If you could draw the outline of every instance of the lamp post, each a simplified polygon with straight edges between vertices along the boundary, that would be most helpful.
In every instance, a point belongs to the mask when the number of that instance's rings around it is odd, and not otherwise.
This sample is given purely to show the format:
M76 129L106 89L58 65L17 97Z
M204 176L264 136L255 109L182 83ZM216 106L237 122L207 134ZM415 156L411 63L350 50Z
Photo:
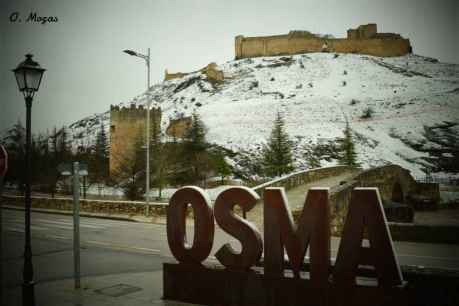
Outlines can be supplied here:
M151 101L148 97L147 103L146 114L146 174L146 195L145 199L146 203L146 214L148 217L149 211L149 202L150 180L150 148L149 150L150 144L150 115ZM136 56L145 60L147 68L147 92L150 87L150 48L147 49L147 55L142 54L135 51L129 50L122 51L132 56Z
M24 259L23 278L22 293L23 305L28 306L35 305L32 256L31 244L30 223L31 193L31 156L30 152L31 142L31 111L34 94L38 91L41 81L45 69L41 68L38 63L32 60L33 54L27 54L25 60L18 65L16 69L12 70L15 75L19 90L24 95L26 107L26 141L25 164L25 242Z

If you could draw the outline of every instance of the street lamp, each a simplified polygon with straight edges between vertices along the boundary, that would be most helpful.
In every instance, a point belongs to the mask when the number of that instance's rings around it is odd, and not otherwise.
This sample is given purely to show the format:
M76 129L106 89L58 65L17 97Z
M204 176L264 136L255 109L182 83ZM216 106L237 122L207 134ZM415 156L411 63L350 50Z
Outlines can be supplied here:
M15 75L19 90L24 95L26 107L26 141L25 164L25 237L24 263L22 293L23 305L30 306L35 304L34 289L33 270L31 244L30 223L31 193L30 181L31 179L31 156L30 152L31 142L31 110L34 93L38 91L43 74L46 69L41 68L39 64L32 60L33 54L27 54L25 60L18 65L16 69L12 70Z
M149 202L150 180L150 152L149 148L150 144L150 115L151 101L148 97L147 103L146 114L146 174L146 214L148 217L149 211ZM124 50L123 52L132 56L136 56L145 60L147 68L147 92L150 87L150 48L147 49L147 55L142 54L132 50Z

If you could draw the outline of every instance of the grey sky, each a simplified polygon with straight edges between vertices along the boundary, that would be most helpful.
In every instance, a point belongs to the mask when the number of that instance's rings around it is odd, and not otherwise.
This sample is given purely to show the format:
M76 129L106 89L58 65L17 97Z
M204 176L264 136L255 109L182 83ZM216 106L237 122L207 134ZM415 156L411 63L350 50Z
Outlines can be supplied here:
M196 70L211 62L223 63L234 58L234 37L239 34L247 36L281 34L293 29L344 37L348 28L371 22L377 23L379 32L396 32L411 40L414 53L434 57L446 62L459 63L459 0L375 0L335 1L325 0L313 1L187 0L123 1L119 0L91 1L51 0L47 1L1 0L1 51L0 72L1 76L0 131L20 119L24 122L25 105L18 91L11 70L24 58L24 54L30 52L35 55L34 59L47 69L39 92L34 100L33 113L33 130L39 131L69 123L91 114L108 110L109 105L128 100L146 89L146 70L143 60L121 53L127 47L144 53L149 46L152 51L152 83L163 81L165 68L172 72ZM36 12L41 16L57 16L59 22L43 24L24 22L30 12ZM9 16L14 12L19 12L22 22L10 23Z

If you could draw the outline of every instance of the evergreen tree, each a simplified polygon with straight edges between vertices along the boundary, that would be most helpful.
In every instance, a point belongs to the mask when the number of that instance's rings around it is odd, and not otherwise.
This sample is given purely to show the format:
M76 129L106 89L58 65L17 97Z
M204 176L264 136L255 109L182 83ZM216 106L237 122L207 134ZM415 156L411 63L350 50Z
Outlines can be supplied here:
M223 184L226 177L228 177L231 173L231 168L225 160L224 155L221 151L218 151L218 152L214 154L214 162L217 174L221 176L221 183Z
M94 153L91 159L91 167L90 172L92 172L91 176L94 181L98 183L102 183L107 179L108 175L109 149L108 151L108 140L103 125L101 124L99 131L97 134L96 141L93 149Z
M340 140L340 155L339 162L341 165L354 166L359 166L359 163L357 161L357 154L355 151L355 147L352 136L352 131L351 129L348 121L346 121L346 126L343 132L345 137Z
M285 130L285 123L282 116L278 111L268 143L263 150L263 163L266 174L271 177L278 176L291 172L294 168L292 164L292 144L286 131Z
M191 169L188 172L188 178L192 181L197 181L205 179L206 174L210 160L207 150L209 148L205 138L206 132L206 128L204 124L197 113L194 113L192 117L192 124L186 131L183 138L183 143L182 160L185 168Z
M321 166L320 158L319 157L315 155L315 151L314 150L310 150L305 153L305 157L307 162L310 169L316 168L320 168Z
M159 117L153 114L152 118L150 134L151 135L150 144L150 173L151 183L157 186L158 190L158 197L161 198L162 196L162 190L166 182L165 176L167 171L168 164L167 163L167 158L165 145L162 141L162 137L161 132L160 125L158 121Z
M57 147L58 151L58 159L59 163L66 162L71 162L72 155L71 148L71 147L68 141L68 135L67 128L64 126L59 130L58 135L59 135Z
M24 166L25 154L25 143L26 133L25 129L19 119L6 133L4 140L5 142L5 146L9 156L9 169L10 169L7 173L5 180L13 183L17 184L19 190L22 192L25 181L25 170Z

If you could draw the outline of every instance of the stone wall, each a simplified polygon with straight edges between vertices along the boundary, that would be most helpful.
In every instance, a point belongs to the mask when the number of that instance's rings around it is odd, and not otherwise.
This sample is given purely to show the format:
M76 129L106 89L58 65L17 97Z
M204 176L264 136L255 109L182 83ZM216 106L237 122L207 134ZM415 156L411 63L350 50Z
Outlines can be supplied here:
M182 118L176 119L171 119L169 124L166 130L166 134L169 136L173 137L182 138L189 127L191 126L192 122L192 118L190 117L186 117Z
M146 210L146 206L145 202L135 201L121 201L99 200L92 200L80 199L80 212L87 213L110 215L124 215L128 216L141 215L145 215ZM56 198L36 197L32 197L32 208L36 209L59 210L57 211L69 212L73 211L73 199L69 198ZM150 203L149 216L165 216L167 209L167 203ZM4 198L8 200L7 204L19 207L24 207L24 198L21 196L4 196Z
M169 73L167 69L165 71L165 76L164 81L170 80L172 79L181 78L187 75L189 73L176 72L178 73Z
M306 31L292 31L285 35L281 35L258 37L245 37L240 35L235 37L235 59L268 56L289 55L313 52L319 52L356 53L385 57L405 55L411 51L410 43L408 39L403 39L400 35L391 33L377 33L376 24L368 24L355 29L348 30L348 38L325 38L317 36Z
M123 164L130 161L134 155L135 149L134 145L140 136L144 141L145 137L146 109L141 105L137 106L132 103L131 107L125 107L111 106L110 113L110 153L109 170L111 176L117 172ZM161 110L152 108L150 111L150 124L151 130L160 128L161 116Z
M181 72L173 73L169 73L167 69L165 71L165 76L164 80L166 81L169 80L182 78L185 76L199 71L205 74L210 82L215 83L220 83L224 81L224 75L223 71L218 70L217 67L216 63L212 62L213 63L210 63L205 67L197 71L194 71L186 73Z

